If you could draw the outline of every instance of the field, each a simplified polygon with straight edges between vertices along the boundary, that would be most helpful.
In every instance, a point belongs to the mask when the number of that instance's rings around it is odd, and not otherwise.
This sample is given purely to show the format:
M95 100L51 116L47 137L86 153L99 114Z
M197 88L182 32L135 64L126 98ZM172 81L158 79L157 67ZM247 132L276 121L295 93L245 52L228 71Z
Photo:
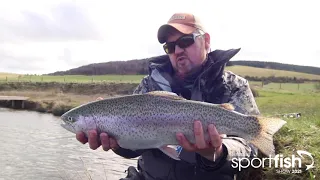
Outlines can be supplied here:
M262 90L271 91L292 92L297 93L315 93L319 92L319 90L315 88L315 87L317 83L305 82L307 83L274 83L262 84L262 82L256 81L249 81L250 86L254 88L257 88Z
M229 66L225 68L239 75L244 77L245 76L264 77L274 76L277 77L292 77L315 80L320 80L320 75L318 75L303 73L290 71L278 70L262 68L251 67L247 66Z
M67 82L78 83L82 83L103 82L112 82L133 83L137 83L141 81L141 79L146 75L98 75L94 76L76 75L57 76L37 75L23 75L11 74L8 76L5 74L0 75L0 82L60 82L64 82L69 83Z
M17 81L46 82L75 82L80 83L103 82L128 82L135 83L139 82L146 75L95 75L91 76L79 75L52 76L40 75L24 75L5 73L0 73L0 82L4 82L8 81L13 82ZM276 70L271 69L259 68L244 66L229 66L225 68L241 76L262 77L267 77L271 76L280 77L295 77L298 79L302 78L305 79L316 80L320 80L320 75L315 75L311 74L294 72L290 71Z

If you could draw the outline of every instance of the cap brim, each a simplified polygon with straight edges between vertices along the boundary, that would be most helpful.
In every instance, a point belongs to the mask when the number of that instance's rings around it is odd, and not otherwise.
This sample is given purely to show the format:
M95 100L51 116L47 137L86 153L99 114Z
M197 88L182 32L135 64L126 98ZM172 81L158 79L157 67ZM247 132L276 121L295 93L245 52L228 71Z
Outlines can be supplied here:
M189 34L195 31L197 29L194 27L181 24L174 23L170 23L161 26L158 31L158 41L162 44L167 41L167 36L174 30L176 30L184 34Z

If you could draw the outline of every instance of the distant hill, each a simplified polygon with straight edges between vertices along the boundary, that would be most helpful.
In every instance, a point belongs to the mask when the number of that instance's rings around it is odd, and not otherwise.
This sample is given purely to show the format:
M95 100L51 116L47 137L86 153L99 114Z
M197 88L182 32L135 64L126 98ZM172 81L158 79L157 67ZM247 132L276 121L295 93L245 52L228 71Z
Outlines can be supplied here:
M230 61L229 65L235 65L246 66L262 68L273 69L290 71L299 72L305 73L312 74L320 75L320 69L319 67L305 66L296 65L279 63L275 62L270 62L256 61L252 61L238 60L236 61Z
M99 75L112 74L131 75L148 74L148 65L150 58L146 58L144 59L140 59L124 61L115 61L100 63L91 64L83 66L65 71L60 71L48 74L46 75ZM230 61L226 66L233 66L237 65L244 66L248 66L262 68L282 70L298 72L311 74L320 75L320 68L317 67L303 66L289 64L285 64L273 62L251 61Z
M293 82L297 82L297 80L311 80L320 81L320 75L304 73L291 71L272 69L260 68L247 66L233 65L235 66L230 66L226 67L226 70L228 70L249 80L255 80L260 81L264 79L264 80L268 80L274 82L284 82L288 81Z
M71 69L66 71L59 71L52 73L46 74L49 75L98 75L113 74L128 75L147 74L148 72L148 64L149 60L147 59L142 59L140 60L116 61L107 62L103 63L97 63L86 65L76 68Z

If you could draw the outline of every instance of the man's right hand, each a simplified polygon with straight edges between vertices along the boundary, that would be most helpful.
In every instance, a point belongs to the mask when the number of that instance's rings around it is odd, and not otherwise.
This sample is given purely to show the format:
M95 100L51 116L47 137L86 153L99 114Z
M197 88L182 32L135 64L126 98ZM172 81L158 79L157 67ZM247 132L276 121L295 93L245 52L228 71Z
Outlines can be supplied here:
M84 144L87 144L85 143L89 142L89 147L94 150L98 148L102 145L103 150L107 151L111 149L117 149L119 146L115 139L110 137L109 137L107 133L101 133L99 138L96 130L90 130L88 133L88 139L83 132L80 132L76 133L76 139L80 142Z

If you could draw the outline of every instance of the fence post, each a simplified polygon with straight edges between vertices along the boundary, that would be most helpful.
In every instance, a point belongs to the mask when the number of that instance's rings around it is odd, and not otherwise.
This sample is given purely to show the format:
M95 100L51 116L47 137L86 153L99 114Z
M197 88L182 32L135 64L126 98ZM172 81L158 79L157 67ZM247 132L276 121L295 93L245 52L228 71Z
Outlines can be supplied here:
M280 90L281 88L281 81L280 83Z
M8 82L8 77L6 75L6 82Z
M298 89L299 91L299 86L300 84L298 82Z

